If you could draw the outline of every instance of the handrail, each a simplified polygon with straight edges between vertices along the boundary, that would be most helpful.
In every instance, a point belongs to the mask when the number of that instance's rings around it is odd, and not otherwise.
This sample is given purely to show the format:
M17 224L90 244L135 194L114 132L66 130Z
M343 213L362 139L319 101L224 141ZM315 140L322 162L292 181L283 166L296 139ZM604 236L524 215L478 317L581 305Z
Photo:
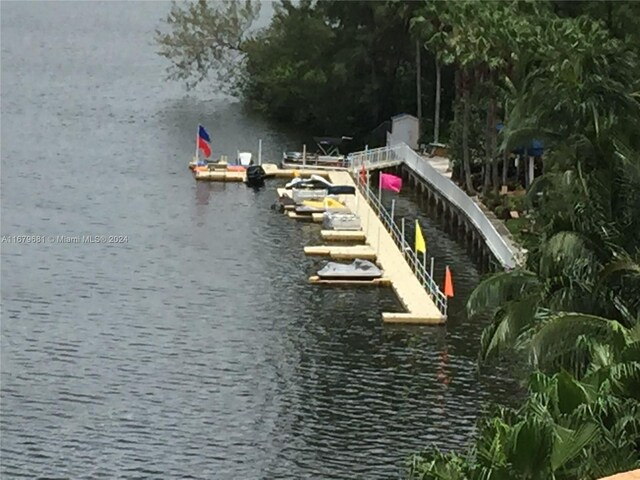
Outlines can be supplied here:
M372 193L369 185L365 188L360 181L357 171L354 171L355 175L355 182L359 191L363 195L389 233L401 252L407 263L415 275L432 299L445 319L447 315L447 298L440 289L427 270L426 265L418 259L417 252L412 249L393 218L376 195Z
M435 188L444 198L457 207L466 215L484 238L489 248L501 264L507 268L517 267L516 254L497 231L495 227L476 203L461 189L449 179L443 176L426 160L420 156L405 143L352 153L349 157L352 169L360 169L364 165L365 169L378 168L404 163L422 178Z

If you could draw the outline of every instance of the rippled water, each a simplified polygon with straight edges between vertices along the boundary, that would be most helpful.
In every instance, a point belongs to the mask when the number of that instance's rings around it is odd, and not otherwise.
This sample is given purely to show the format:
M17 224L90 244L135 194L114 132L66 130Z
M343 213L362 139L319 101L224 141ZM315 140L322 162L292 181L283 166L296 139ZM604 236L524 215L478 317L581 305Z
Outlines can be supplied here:
M258 193L237 184L195 184L185 165L192 154L195 125L201 120L212 132L214 151L232 156L236 149L252 149L262 137L265 158L278 158L282 150L297 146L297 140L220 96L186 95L181 86L163 81L165 63L153 53L152 32L169 7L162 3L70 3L2 2L2 235L126 235L127 243L103 245L54 243L2 245L1 478L225 478L251 479L330 478L396 478L407 455L431 442L447 450L464 445L485 402L509 397L514 386L499 374L477 377L475 359L481 325L465 320L463 301L480 276L462 249L422 216L423 226L440 274L446 263L453 267L457 291L446 328L382 326L380 312L400 308L390 289L332 289L312 287L305 282L318 263L303 256L303 245L320 243L319 226L295 223L269 209L276 196L274 182ZM417 205L404 195L397 211L412 217Z

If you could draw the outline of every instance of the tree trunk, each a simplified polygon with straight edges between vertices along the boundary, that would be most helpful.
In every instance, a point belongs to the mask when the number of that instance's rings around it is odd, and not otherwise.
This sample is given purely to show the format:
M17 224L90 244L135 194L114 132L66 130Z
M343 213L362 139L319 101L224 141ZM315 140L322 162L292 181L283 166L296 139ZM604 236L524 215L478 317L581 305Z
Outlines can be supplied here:
M466 189L469 194L474 194L475 192L472 181L470 166L469 137L470 104L469 93L469 75L466 71L462 73L463 77L462 81L463 95L463 123L462 138L463 160L463 164Z
M441 98L441 68L440 63L436 57L435 63L436 65L436 80L435 103L434 128L434 136L433 143L439 143L440 112Z
M502 184L505 185L507 184L509 164L509 152L506 147L503 153L503 163L502 180ZM506 99L504 107L504 115L503 124L506 129L508 117L508 102Z
M502 180L502 185L506 185L507 184L507 180L509 164L509 156L507 151L506 149L503 153Z
M491 188L491 166L492 162L491 145L491 104L487 109L486 121L485 130L485 158L483 168L483 179L482 194L486 196Z
M419 132L421 132L422 120L422 105L421 82L421 48L420 41L416 39L416 98L417 106L418 128Z
M495 95L492 95L490 102L490 140L491 144L490 146L492 158L493 170L493 188L498 191L500 186L499 171L499 167L500 161L497 150L497 139L496 116L496 102Z

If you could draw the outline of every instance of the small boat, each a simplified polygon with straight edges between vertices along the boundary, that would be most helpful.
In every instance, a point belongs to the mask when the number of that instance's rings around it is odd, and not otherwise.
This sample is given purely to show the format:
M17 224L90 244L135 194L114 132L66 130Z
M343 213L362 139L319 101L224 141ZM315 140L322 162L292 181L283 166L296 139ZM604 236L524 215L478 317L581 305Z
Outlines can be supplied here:
M327 189L333 185L322 177L317 175L312 175L308 178L301 178L299 177L295 178L286 184L284 188L287 189Z
M356 231L361 229L361 225L359 217L355 214L351 213L335 212L328 211L324 213L323 222L323 228L329 230Z
M292 189L292 197L295 203L301 203L305 200L314 200L318 199L322 200L329 194L327 189L316 190L318 189Z
M296 189L300 190L304 189L311 190L321 190L326 189L330 195L349 194L355 194L355 187L348 185L336 185L332 184L322 177L317 175L311 175L311 177L306 179L298 178L293 179L293 180L285 185L285 189Z
M334 279L371 280L382 277L383 272L373 263L367 260L356 259L350 264L343 264L335 262L329 262L321 269L317 272L317 276L323 279Z

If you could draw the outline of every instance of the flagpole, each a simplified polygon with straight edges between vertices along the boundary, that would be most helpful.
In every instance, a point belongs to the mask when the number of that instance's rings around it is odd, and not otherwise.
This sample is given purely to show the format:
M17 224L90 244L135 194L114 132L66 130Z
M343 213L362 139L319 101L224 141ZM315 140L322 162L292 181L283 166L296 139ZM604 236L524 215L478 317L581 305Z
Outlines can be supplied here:
M432 255L431 259L430 272L431 282L434 283L433 277L434 275L434 258Z
M378 229L377 248L377 256L379 256L380 248L380 233L382 225L382 221L380 220L378 223Z
M395 225L394 221L395 205L395 199L392 199L391 208L391 221L392 225Z
M196 166L199 162L199 150L198 146L199 132L200 124L198 124L197 126L196 139L195 152Z
M423 252L423 265L426 272L426 265L427 267L426 260L426 248Z
M405 219L406 218L402 217L401 222L401 234L402 236L401 245L403 257L405 257L405 246L404 248L405 240Z
M367 192L367 197L366 199L368 203L370 196L370 174L368 169L366 170ZM368 230L370 226L369 218L371 207L370 205L368 209L367 207L367 211L366 234L368 234Z

